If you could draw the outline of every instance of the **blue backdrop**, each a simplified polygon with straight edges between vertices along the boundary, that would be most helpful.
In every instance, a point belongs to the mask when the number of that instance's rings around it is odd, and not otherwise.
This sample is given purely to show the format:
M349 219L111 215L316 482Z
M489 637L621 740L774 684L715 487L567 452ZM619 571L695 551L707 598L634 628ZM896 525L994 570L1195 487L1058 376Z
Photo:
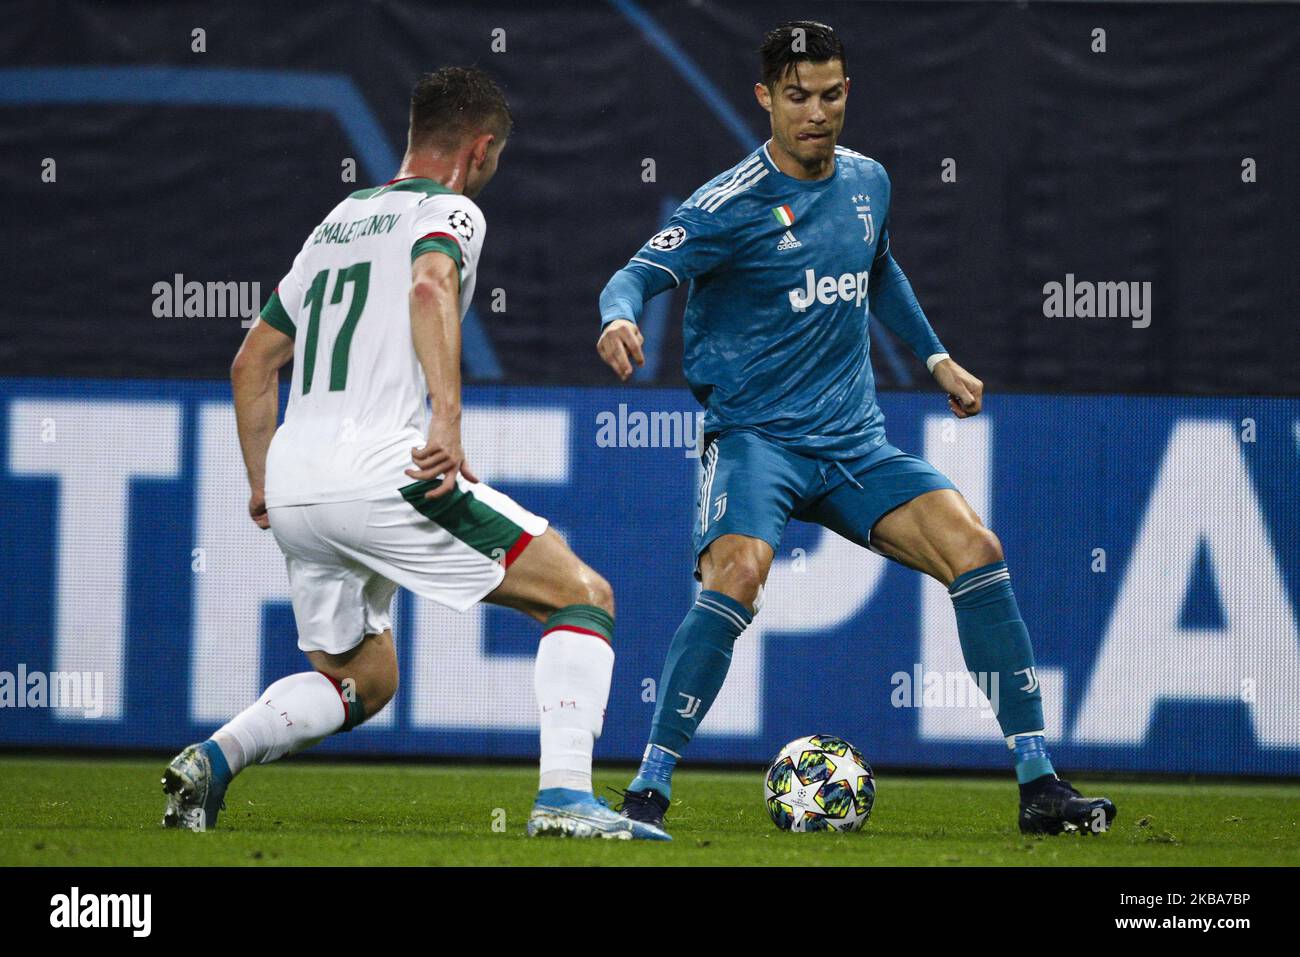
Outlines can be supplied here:
M1295 508L1300 399L994 396L981 417L957 423L937 395L894 393L882 396L891 441L945 470L1003 541L1020 604L1034 639L1054 754L1066 769L1123 769L1300 775L1300 512ZM0 557L0 744L172 748L204 736L281 674L301 669L282 562L272 539L245 518L246 489L224 383L0 379L0 494L5 505ZM846 735L878 765L1004 767L1006 754L988 708L967 700L951 607L941 586L810 526L795 523L780 548L763 610L739 644L730 681L690 754L696 760L764 761L790 738L824 730ZM614 586L619 606L615 679L597 759L634 759L643 747L664 650L693 595L689 534L698 457L682 444L694 434L695 406L677 389L478 387L466 391L467 446L478 474L550 519ZM513 612L482 608L458 616L402 593L395 608L404 684L393 704L366 726L321 746L330 751L528 757L537 751L530 662L539 629ZM88 694L74 708L31 707L36 672L86 673Z

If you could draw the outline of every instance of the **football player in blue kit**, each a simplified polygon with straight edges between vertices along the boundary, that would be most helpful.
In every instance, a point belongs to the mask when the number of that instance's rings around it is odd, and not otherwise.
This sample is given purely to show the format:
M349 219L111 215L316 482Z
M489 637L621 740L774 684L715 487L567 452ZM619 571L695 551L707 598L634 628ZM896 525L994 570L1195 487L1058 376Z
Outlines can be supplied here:
M670 802L672 771L723 685L735 642L751 621L788 519L818 523L853 542L944 582L953 601L963 657L969 672L997 677L1001 700L997 715L1020 785L1019 828L1028 834L1107 830L1117 811L1108 798L1085 798L1056 774L1046 749L1043 712L1029 635L1018 609L1000 543L947 478L927 462L887 442L869 358L869 309L925 363L958 419L981 412L983 384L948 356L890 249L891 183L881 163L838 144L850 86L843 43L829 26L800 20L782 25L765 37L756 99L771 119L771 138L734 167L700 187L607 285L600 296L600 356L625 382L643 361L638 321L647 300L682 283L691 283L684 319L684 371L693 393L705 408L703 473L693 534L701 591L669 645L649 741L638 773L624 795L622 812L634 820L661 825Z

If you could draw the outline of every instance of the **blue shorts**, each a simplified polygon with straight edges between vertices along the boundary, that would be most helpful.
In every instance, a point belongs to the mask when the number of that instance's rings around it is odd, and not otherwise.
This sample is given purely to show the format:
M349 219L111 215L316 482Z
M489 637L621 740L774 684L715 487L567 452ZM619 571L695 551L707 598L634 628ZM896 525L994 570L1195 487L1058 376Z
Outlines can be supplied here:
M707 447L702 459L703 466L693 537L698 578L698 557L721 535L736 534L762 539L777 551L787 523L792 518L820 525L856 544L877 551L871 544L871 528L888 512L929 491L956 488L949 479L924 460L886 444L859 460L842 462L812 458L789 450L753 432L735 429L718 435Z

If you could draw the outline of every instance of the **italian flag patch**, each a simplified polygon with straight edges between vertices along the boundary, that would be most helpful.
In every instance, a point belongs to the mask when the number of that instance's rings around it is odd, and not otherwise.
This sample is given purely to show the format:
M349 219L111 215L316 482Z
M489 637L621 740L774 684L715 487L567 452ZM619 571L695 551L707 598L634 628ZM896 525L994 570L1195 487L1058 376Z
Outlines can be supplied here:
M772 212L777 221L784 227L790 227L794 222L794 216L791 208L787 205L783 205L778 207L773 208Z

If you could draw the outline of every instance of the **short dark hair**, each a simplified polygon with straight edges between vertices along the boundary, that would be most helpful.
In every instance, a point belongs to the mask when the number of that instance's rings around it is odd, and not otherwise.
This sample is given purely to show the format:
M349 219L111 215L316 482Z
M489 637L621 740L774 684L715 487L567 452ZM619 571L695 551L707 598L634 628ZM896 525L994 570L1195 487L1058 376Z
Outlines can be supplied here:
M835 59L840 60L847 74L847 64L843 44L830 26L814 21L791 21L782 24L768 33L758 51L761 57L761 77L763 84L772 89L790 67L801 62L823 63Z
M420 77L412 89L410 112L410 136L412 143L433 141L451 146L469 135L488 131L502 140L509 135L513 120L505 97L500 89L486 73L474 67L445 67Z

